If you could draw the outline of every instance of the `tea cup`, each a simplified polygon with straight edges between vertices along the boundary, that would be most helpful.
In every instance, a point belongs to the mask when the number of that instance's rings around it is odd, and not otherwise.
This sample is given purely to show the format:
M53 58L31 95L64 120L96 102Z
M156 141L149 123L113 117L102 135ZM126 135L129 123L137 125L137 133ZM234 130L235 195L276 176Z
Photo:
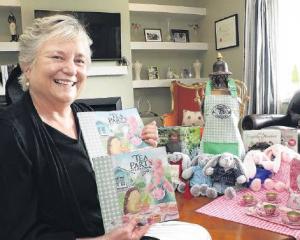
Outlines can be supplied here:
M254 196L250 194L246 194L242 196L243 201L245 204L249 204L253 203L254 199Z
M277 197L277 193L275 192L267 192L266 195L266 199L269 201L276 201Z
M276 205L270 204L266 204L263 206L266 216L271 216L275 214L277 208Z
M287 216L289 220L289 221L294 223L300 221L300 212L293 210L287 212Z

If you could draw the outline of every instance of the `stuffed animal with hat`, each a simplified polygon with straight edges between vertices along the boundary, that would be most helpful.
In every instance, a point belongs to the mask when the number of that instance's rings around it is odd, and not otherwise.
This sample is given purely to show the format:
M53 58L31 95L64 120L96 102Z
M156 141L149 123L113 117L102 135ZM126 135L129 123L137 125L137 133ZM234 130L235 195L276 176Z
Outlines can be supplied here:
M206 196L209 198L215 198L219 195L218 194L216 189L212 187L212 182L211 177L206 175L203 170L206 165L208 162L214 155L208 154L199 154L199 155L193 158L189 167L187 164L186 168L183 168L182 175L183 178L189 181L190 187L190 193L195 197L202 196Z
M220 196L224 194L227 198L232 199L236 196L236 190L241 189L243 185L247 180L245 173L244 167L239 157L227 152L220 154L215 156L210 159L204 168L204 173L209 176L211 176L213 182L213 186L217 191Z

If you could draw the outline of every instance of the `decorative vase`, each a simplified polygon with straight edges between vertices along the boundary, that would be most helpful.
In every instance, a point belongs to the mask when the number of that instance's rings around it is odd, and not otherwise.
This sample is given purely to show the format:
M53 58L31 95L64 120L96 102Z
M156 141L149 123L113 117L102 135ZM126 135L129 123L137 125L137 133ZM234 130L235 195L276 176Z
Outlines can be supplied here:
M140 80L140 75L142 67L142 63L140 63L137 59L133 65L135 76L135 80Z
M197 58L193 64L194 71L195 73L195 77L196 79L200 79L200 75L202 63L201 63Z
M168 67L167 75L167 79L173 79L174 78L173 74L173 70L172 72L171 67Z

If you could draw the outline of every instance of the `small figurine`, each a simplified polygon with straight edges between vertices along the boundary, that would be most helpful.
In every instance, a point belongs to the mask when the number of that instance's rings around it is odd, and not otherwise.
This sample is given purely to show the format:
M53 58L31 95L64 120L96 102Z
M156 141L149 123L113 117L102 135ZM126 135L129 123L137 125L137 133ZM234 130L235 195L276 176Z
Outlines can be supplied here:
M9 26L11 37L11 42L17 42L18 40L18 36L16 30L17 26L16 28L16 19L14 15L10 12L9 17L8 15L8 20Z
M167 79L178 79L179 77L179 75L178 75L172 70L170 66L169 65L167 73L166 76L167 74Z
M209 74L210 77L212 81L212 87L216 89L227 88L228 88L228 76L232 74L228 69L228 66L226 62L224 60L223 62L223 57L221 53L218 53L217 57L217 61L213 64L213 73Z

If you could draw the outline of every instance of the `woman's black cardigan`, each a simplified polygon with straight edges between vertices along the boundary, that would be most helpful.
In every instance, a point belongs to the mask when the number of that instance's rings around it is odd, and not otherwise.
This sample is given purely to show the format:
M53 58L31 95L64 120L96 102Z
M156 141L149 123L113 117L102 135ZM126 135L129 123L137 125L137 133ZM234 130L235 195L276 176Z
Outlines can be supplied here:
M56 147L51 137L46 130L34 107L29 93L26 93L20 101L10 106L5 111L0 113L0 239L15 240L43 240L47 239L64 240L75 239L75 237L85 232L86 224L82 216L81 211L73 191L72 183L70 181L69 176L64 164L61 160ZM74 112L88 111L92 110L87 105L73 103L71 106ZM104 233L103 226L99 225L100 231Z

